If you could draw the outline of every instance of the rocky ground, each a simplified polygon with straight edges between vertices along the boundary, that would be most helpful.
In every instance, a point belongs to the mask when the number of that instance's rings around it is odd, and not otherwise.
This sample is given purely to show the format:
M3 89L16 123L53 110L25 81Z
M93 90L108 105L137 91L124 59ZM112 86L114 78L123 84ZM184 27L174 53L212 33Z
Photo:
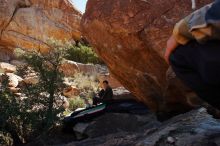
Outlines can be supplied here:
M111 113L105 114L95 119L88 124L87 128L83 132L88 138L84 140L80 141L73 141L74 136L71 143L71 136L63 134L63 136L59 133L46 142L39 141L33 144L37 146L43 145L58 146L220 146L220 120L215 119L210 115L207 112L205 108L200 108L191 111L187 113L179 115L168 120L164 122L159 122L156 118L154 114L150 113L143 115L121 114L115 113ZM66 144L61 142L66 141Z

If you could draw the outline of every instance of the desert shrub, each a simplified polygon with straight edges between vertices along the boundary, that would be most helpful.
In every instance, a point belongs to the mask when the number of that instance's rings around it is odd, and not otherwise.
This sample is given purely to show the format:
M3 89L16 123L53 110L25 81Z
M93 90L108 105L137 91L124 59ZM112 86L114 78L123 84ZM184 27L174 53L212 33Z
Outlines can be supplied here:
M0 88L0 112L1 110L0 118L0 139L4 140L4 143L11 143L10 138L13 139L13 144L19 144L30 141L37 137L45 134L52 128L59 123L63 113L64 109L62 105L64 100L60 93L64 87L63 78L63 74L59 71L59 67L62 62L66 52L65 47L63 47L61 43L52 40L50 45L54 49L44 54L35 51L29 52L24 52L20 51L20 55L26 62L28 64L18 69L18 75L23 76L31 71L35 73L39 78L39 82L34 85L24 84L20 85L21 89L21 93L23 94L24 98L19 98L13 95L7 86L8 82L7 76L3 75ZM2 137L1 135L9 135L6 137Z
M82 100L84 101L84 105L87 107L92 105L92 99L99 90L99 81L97 77L97 74L92 74L94 75L83 73L77 73L72 77L70 78L66 78L66 82L74 86L80 90L80 100ZM76 103L77 103L79 98L77 96L74 98L70 100L77 100ZM76 108L71 108L71 106L70 105L70 109L73 110ZM75 104L74 101L69 101L72 102Z
M85 108L86 106L84 99L81 98L77 96L77 97L70 99L69 100L69 110L74 111L79 108Z
M64 110L63 106L64 99L61 94L65 86L64 83L64 75L58 70L63 61L63 59L69 55L72 60L84 63L97 63L100 61L94 52L92 52L91 48L86 46L80 45L80 47L69 45L71 44L64 44L58 41L50 40L48 43L51 48L48 52L44 54L37 51L24 52L23 50L17 49L15 53L18 58L25 60L26 64L19 68L17 74L22 77L33 72L39 78L39 82L36 84L19 84L23 98L19 98L10 92L8 85L8 77L3 75L3 78L0 82L0 112L1 110L0 119L0 145L9 145L27 143L38 137L43 137L50 129L59 124L63 116ZM80 96L70 100L70 109L73 110L86 106L86 104L91 103L91 98L98 89L98 84L97 77L93 75L81 74L77 74L69 80L78 88L83 92ZM82 51L78 49L82 47Z
M87 63L99 64L103 64L103 62L92 49L92 47L82 44L79 43L78 45L73 45L69 46L69 50L68 48L66 58L69 60L86 64Z
M68 82L77 87L81 92L81 97L85 98L89 98L93 97L95 93L99 90L99 81L97 75L98 74L92 74L80 73L76 73L73 77L68 79L69 80Z
M62 103L63 99L61 93L64 87L63 80L63 74L58 70L61 64L66 53L66 47L60 42L51 40L47 43L49 43L52 47L47 53L43 54L39 52L32 51L24 54L23 57L26 61L28 65L20 69L19 72L22 75L26 74L28 70L34 71L39 78L39 82L34 85L23 85L26 87L22 90L27 97L27 103L31 103L29 108L32 112L36 112L38 119L36 125L42 125L42 127L37 126L37 128L47 131L52 126L61 118L57 116L63 111Z
M18 100L10 91L7 85L8 85L8 78L6 75L2 75L1 77L0 92L0 112L1 110L0 118L0 144L3 145L12 145L14 140L15 141L18 143L22 143L19 137L19 136L21 133L19 125L17 123L21 122L20 117L22 114L22 110Z

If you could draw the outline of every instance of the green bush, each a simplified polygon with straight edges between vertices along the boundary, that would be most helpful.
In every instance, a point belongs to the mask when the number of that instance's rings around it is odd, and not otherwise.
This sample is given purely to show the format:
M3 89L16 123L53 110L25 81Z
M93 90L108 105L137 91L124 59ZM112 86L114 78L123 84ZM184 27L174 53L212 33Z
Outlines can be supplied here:
M43 54L39 52L29 52L24 54L23 56L28 64L27 66L20 69L20 74L24 73L25 74L27 70L31 70L35 72L39 78L39 83L38 83L34 85L26 85L23 91L28 98L26 99L31 99L30 101L26 101L32 103L32 109L36 109L37 112L41 114L39 119L41 119L41 123L43 124L42 128L46 131L47 130L56 123L59 119L58 114L62 112L63 108L62 107L58 101L62 101L63 100L61 94L62 91L64 87L63 79L63 75L59 70L59 68L61 64L66 53L66 49L64 45L63 46L61 42L51 40L48 44L53 47L47 53Z
M13 141L15 141L20 144L22 143L22 142L19 137L21 135L22 131L19 124L16 124L21 122L20 118L24 115L22 113L22 109L21 105L18 100L10 91L7 85L8 85L8 76L4 75L1 76L0 93L0 112L1 110L0 119L0 144L3 145L12 145Z
M5 141L0 143L10 143L10 138L13 139L13 144L15 145L27 142L45 134L52 128L58 124L61 120L64 109L62 105L64 100L60 93L63 91L64 86L63 79L63 74L59 71L59 67L62 62L64 56L66 52L65 48L60 43L52 40L50 45L54 48L46 54L42 54L38 52L28 52L20 54L22 58L26 60L27 65L22 67L18 69L18 75L23 76L31 71L35 73L39 78L39 83L32 85L25 84L21 85L21 93L27 98L19 98L15 96L10 91L8 87L8 79L6 75L1 76L2 80L0 86L0 112L1 110L0 119L0 139ZM9 135L6 137L1 137L1 132L4 135Z
M90 106L92 103L92 99L95 95L95 92L96 94L98 90L99 92L99 81L97 75L93 74L92 76L92 74L80 73L76 73L72 78L68 78L68 82L72 85L76 87L80 90L80 97L83 99L87 106Z
M15 54L26 62L26 65L19 68L17 74L22 77L30 73L35 73L39 78L39 82L34 85L25 84L25 83L18 85L21 87L21 91L20 91L25 98L19 98L10 92L8 85L8 79L6 75L2 75L0 83L0 112L1 110L0 119L0 145L14 145L31 142L37 137L43 137L47 132L58 124L60 124L64 112L63 105L64 100L61 95L65 86L63 81L64 77L59 68L65 58L83 63L103 63L100 60L90 47L79 44L79 46L74 46L66 44L64 45L58 41L50 40L48 43L51 48L52 49L45 54L35 51L27 52L17 49ZM85 107L91 99L92 95L97 89L98 84L95 78L87 75L77 74L73 78L74 85L76 85L84 94L83 96L74 98L69 100L70 108L73 111L79 108Z
M88 63L99 64L103 64L103 62L92 49L91 47L81 44L77 45L71 45L67 51L66 59L71 60L77 62L84 63L84 64Z
M74 111L79 108L85 108L86 105L84 100L79 97L76 97L72 99L69 99L69 109L72 111Z

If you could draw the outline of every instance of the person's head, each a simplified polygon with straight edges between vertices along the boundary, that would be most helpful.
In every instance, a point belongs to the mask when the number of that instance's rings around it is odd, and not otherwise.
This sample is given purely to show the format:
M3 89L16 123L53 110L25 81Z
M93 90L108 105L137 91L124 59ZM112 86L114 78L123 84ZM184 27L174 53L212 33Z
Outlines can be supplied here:
M105 89L109 86L109 82L106 80L104 80L103 83L103 88Z

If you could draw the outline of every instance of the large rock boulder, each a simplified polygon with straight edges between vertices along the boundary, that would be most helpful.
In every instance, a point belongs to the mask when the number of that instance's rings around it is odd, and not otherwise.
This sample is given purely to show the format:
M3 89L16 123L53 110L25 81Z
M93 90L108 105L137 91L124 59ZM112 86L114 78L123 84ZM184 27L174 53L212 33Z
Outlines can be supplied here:
M0 56L4 60L9 60L10 54L14 48L33 49L38 49L42 51L46 51L49 47L47 43L49 38L55 38L53 39L72 41L80 39L81 35L79 28L80 24L81 17L81 13L76 10L73 6L69 0L0 0L0 49L4 50L4 54Z
M81 23L82 29L82 33L94 48L97 53L108 66L111 72L116 78L121 83L135 95L140 100L148 105L152 109L156 111L160 108L163 103L169 104L169 107L176 109L176 108L183 109L186 103L185 94L182 90L180 84L173 84L169 87L166 78L166 72L168 67L163 58L164 49L166 46L166 42L172 32L173 27L176 22L193 11L191 1L168 0L125 0L121 1L115 0L107 1L109 0L88 0L86 12L83 16ZM211 2L211 0L197 0L196 2L197 8Z

